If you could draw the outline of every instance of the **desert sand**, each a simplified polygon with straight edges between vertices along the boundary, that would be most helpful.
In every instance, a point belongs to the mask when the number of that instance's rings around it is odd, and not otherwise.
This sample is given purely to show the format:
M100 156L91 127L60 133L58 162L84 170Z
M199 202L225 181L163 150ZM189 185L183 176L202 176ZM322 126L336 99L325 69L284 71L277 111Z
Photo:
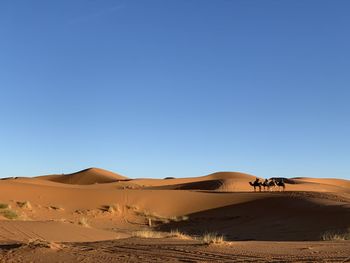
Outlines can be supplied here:
M293 178L285 179L286 189L276 188L255 193L249 183L255 180L255 176L243 173L231 172L220 172L200 177L184 178L150 179L146 178L132 179L125 176L98 168L91 168L71 174L47 175L30 178L22 177L0 179L0 262L250 262L350 262L350 181L341 179Z

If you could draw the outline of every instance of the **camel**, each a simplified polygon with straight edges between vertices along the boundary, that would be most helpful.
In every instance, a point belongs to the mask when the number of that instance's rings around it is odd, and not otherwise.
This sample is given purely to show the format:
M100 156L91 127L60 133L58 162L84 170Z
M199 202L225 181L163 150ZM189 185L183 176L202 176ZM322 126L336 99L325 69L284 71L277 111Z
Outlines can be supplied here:
M254 192L256 192L256 187L258 187L259 188L259 192L261 192L261 188L262 184L261 181L260 183L258 178L253 182L249 182L250 185L254 187Z
M273 179L269 181L268 179L264 179L266 180L262 183L262 185L264 189L264 191L269 190L267 191L271 191L271 188L275 188L276 187L276 183L274 179Z
M256 192L256 188L258 187L259 188L259 192L261 192L261 188L262 186L264 191L268 190L271 191L276 187L278 187L278 190L281 191L285 191L285 184L283 180L283 179L278 180L274 179L275 178L269 180L267 179L266 178L264 182L260 182L258 178L255 178L257 179L253 182L249 182L250 185L254 187L254 192Z
M279 181L276 181L276 185L277 185L279 190L281 191L281 187L283 192L284 190L285 192L285 184L283 180L283 179Z

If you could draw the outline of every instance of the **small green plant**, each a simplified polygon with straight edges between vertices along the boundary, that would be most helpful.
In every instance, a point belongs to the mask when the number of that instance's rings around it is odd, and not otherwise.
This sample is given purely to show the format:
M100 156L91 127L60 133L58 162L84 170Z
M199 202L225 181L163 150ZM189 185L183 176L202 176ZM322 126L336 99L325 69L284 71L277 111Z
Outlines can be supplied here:
M9 219L14 220L12 219L17 219L18 217L17 213L15 211L9 210L0 210L0 215L1 215L6 218Z

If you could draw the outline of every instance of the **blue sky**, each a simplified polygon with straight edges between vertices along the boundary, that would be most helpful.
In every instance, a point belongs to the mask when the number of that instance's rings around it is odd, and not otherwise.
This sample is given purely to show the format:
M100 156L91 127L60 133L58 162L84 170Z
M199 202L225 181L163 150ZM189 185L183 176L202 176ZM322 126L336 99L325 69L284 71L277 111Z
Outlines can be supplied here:
M337 177L350 179L350 29L349 1L296 0L284 1L206 1L202 0L138 1L29 1L9 0L0 2L0 176L31 176L52 173L67 173L90 167L101 167L132 177L198 176L217 171L241 171L264 177L283 176Z

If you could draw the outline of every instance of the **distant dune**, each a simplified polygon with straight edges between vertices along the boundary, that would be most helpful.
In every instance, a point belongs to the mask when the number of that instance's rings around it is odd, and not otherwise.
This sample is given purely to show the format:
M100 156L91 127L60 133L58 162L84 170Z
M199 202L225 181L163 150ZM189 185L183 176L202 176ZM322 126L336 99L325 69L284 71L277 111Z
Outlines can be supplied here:
M198 237L209 231L224 235L228 241L254 240L263 242L270 241L319 241L327 233L345 233L350 226L350 181L341 179L297 178L285 179L286 191L281 193L277 187L271 191L254 192L249 182L255 180L256 176L237 172L219 172L203 176L187 178L153 179L148 178L132 179L112 172L97 168L90 168L75 173L60 175L50 175L27 178L23 177L0 180L0 243L17 242L26 242L35 239L44 239L51 242L84 242L132 237L134 232L140 230L169 232L176 229L193 237ZM288 251L288 246L283 249Z
M50 181L63 183L68 184L84 185L97 184L117 182L121 180L125 180L129 178L113 172L98 168L90 168L74 173L70 174L58 175L52 175L37 177L41 179L45 179Z
M178 178L163 180L151 180L143 179L142 181L136 180L134 182L145 184L151 186L149 187L155 189L182 190L205 190L228 191L246 191L251 189L248 183L250 181L254 181L256 177L248 174L236 172L217 172L205 176L188 178Z
M301 182L308 182L312 183L321 184L332 185L345 188L350 188L350 181L348 180L332 178L311 178L303 177L299 177L297 178L293 178L294 181Z

